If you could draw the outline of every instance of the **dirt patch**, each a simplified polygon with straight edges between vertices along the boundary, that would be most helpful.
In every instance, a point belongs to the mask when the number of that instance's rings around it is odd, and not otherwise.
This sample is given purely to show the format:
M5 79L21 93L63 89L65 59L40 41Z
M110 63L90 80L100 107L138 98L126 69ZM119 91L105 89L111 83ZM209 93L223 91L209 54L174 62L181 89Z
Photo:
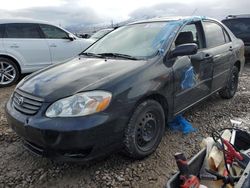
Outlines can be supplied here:
M0 187L94 187L163 187L171 175L175 172L176 168L175 162L172 155L176 152L183 151L189 159L200 150L199 144L204 137L208 136L213 128L217 128L230 126L229 118L239 118L244 120L244 126L249 129L250 121L250 114L248 109L250 109L250 64L248 64L241 76L239 90L234 98L230 100L223 100L216 94L201 104L190 109L185 115L188 119L198 131L194 133L185 136L180 133L166 131L165 135L159 147L155 153L146 159L141 161L133 161L118 154L113 154L108 158L100 162L91 163L87 165L83 165L67 163L56 163L50 160L33 156L22 147L22 142L14 132L8 126L4 113L4 106L14 88L14 87L0 89Z

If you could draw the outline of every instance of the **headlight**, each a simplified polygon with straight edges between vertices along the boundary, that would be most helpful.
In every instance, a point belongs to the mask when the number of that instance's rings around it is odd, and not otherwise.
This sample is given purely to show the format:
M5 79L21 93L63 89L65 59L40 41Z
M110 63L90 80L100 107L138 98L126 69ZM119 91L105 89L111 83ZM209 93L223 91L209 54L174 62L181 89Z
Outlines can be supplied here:
M89 92L79 93L73 96L69 97L59 100L54 103L47 109L46 114L47 117L72 117L83 116L91 114L105 110L108 106L111 100L112 95L108 92L100 91L91 91Z

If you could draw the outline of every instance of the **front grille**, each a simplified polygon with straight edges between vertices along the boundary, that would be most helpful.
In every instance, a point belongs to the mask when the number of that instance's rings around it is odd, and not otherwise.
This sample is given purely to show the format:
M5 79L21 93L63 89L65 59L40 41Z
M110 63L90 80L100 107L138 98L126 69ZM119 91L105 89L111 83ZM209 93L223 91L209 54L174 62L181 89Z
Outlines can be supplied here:
M29 115L33 115L37 113L41 107L43 102L43 99L39 97L35 96L32 95L17 89L14 93L13 95L12 102L14 108L18 111L25 114Z

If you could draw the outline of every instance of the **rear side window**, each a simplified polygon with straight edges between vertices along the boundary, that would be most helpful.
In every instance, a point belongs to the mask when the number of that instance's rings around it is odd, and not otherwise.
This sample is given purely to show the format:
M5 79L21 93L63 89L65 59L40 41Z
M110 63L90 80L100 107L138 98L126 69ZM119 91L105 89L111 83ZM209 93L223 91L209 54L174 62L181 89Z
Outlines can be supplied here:
M205 22L203 23L204 27L205 33L207 45L208 48L219 46L225 44L225 38L223 28L219 25L213 22Z
M46 38L53 39L66 39L68 38L68 34L64 31L59 28L56 27L51 25L40 24L40 26Z
M25 23L15 23L11 24L6 24L5 35L6 38L41 38L40 31L39 33L39 28L37 24Z
M0 24L0 38L3 38L4 32L4 24Z

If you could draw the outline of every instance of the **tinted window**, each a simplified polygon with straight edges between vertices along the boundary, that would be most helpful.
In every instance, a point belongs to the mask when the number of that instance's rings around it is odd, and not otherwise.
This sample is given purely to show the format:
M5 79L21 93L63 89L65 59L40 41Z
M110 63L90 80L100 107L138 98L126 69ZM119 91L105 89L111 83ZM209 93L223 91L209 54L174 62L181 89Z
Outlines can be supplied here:
M4 24L0 24L0 38L3 38L4 32Z
M213 22L204 22L204 27L206 39L207 45L208 48L217 46L221 45L225 43L224 32L221 26Z
M235 34L235 36L242 39L246 42L250 42L250 34L249 36L250 30L250 18L240 18L236 19L230 19L221 21Z
M7 38L41 38L39 31L38 25L37 24L21 23L18 23L14 24L6 24L6 29L5 33Z
M46 38L55 39L66 39L68 38L68 34L64 31L56 27L50 25L46 25L42 24L40 26L46 37Z

